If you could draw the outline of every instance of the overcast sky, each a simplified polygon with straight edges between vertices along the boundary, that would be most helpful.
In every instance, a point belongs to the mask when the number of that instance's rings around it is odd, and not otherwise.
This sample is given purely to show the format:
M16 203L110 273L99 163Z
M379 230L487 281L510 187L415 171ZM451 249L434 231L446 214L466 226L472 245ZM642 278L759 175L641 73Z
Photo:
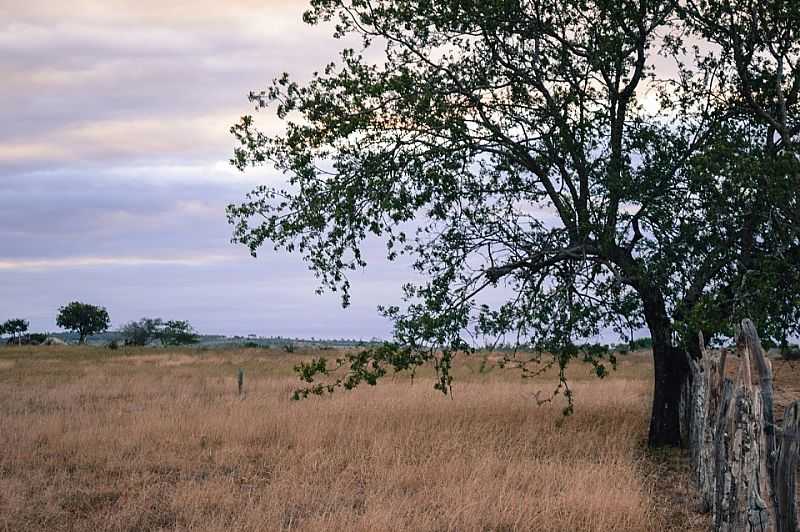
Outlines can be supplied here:
M30 319L32 330L54 330L57 307L74 299L107 306L114 326L145 316L190 320L201 332L326 337L386 337L391 326L376 313L376 304L397 302L400 284L408 274L402 266L377 264L353 278L353 305L343 311L336 295L315 296L315 280L298 257L264 252L256 261L243 248L232 245L223 207L240 199L258 183L278 182L282 177L267 171L240 173L228 166L234 140L227 131L240 115L251 112L246 93L266 87L269 80L286 70L301 80L333 58L340 45L325 28L306 27L300 19L307 2L299 0L0 0L0 283L0 320L15 317ZM275 121L262 113L258 118L263 130L278 127Z

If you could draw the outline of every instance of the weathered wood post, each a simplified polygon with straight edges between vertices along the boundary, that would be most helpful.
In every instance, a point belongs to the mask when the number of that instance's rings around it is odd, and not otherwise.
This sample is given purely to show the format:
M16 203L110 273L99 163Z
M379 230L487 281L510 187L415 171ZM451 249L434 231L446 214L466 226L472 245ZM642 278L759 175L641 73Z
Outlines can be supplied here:
M692 374L692 378L687 395L689 406L687 410L689 445L696 483L700 492L703 509L710 512L713 508L716 487L715 472L714 442L722 383L724 378L724 359L719 362L714 355L706 351L702 334L698 335L701 357L697 362L690 358L689 362Z
M742 338L738 345L741 357L736 384L726 379L719 411L714 441L715 447L715 466L716 486L714 510L715 517L714 530L722 532L770 532L774 530L775 522L768 496L769 490L765 464L764 417L761 391L753 389L751 377L750 362L751 349L744 349L746 339Z
M795 532L798 526L796 500L795 479L798 453L800 445L798 441L800 434L797 427L800 422L800 402L796 401L786 408L783 421L783 426L778 437L779 444L775 466L775 498L777 503L778 511L776 518L778 532Z
M730 474L728 464L728 444L726 440L729 438L727 428L728 414L733 400L734 382L727 378L723 382L722 392L716 413L713 443L713 458L714 462L713 469L714 474L713 501L714 531L727 530L727 528L723 528L729 509L729 503L727 495Z
M745 318L742 322L742 333L744 342L750 355L755 363L758 370L760 395L763 403L763 448L765 472L763 496L770 502L772 514L777 519L781 512L776 495L777 491L775 473L775 461L777 457L773 405L773 375L771 363L766 357L756 329L752 321ZM787 532L796 532L794 528ZM785 532L779 528L779 532Z
M237 374L238 392L240 399L243 395L244 373L244 372L243 368L239 368Z

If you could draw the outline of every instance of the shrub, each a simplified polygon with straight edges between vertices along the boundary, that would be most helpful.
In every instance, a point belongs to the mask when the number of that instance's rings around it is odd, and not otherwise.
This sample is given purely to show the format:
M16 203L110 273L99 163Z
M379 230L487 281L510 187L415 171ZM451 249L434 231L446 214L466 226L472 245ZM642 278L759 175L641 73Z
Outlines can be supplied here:
M160 318L143 318L138 321L132 321L122 326L120 332L124 340L125 345L145 346L157 338L163 323Z
M47 338L47 334L41 333L31 333L27 335L29 345L39 345L45 342Z
M791 345L782 347L780 351L781 355L784 360L795 361L800 360L800 346L795 345Z

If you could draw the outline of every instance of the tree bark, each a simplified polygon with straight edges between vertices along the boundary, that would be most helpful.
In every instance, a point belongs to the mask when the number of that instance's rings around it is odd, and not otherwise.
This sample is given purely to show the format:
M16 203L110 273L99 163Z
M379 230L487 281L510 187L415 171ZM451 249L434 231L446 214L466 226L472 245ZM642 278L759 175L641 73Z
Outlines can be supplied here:
M643 295L645 318L649 327L653 343L654 385L652 411L649 430L648 443L650 447L672 446L677 447L685 445L681 437L681 398L683 385L690 376L690 370L686 350L673 345L673 329L671 321L667 315L663 297L656 291L651 291Z
M683 384L689 376L689 369L685 352L668 344L654 341L653 346L654 370L654 384L653 401L649 432L648 443L650 447L673 446L682 446L680 426L681 404L681 391Z

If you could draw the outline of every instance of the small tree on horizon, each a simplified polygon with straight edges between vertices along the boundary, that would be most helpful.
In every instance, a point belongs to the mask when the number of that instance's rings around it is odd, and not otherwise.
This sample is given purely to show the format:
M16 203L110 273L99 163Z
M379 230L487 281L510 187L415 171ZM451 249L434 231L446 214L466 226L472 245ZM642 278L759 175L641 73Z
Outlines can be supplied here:
M84 345L87 337L107 330L110 325L110 319L107 310L103 307L74 301L60 307L56 322L59 327L79 333L79 343Z
M19 318L17 319L12 319L8 320L1 325L0 326L0 334L10 334L12 338L17 340L18 345L21 345L22 335L29 329L29 321Z

